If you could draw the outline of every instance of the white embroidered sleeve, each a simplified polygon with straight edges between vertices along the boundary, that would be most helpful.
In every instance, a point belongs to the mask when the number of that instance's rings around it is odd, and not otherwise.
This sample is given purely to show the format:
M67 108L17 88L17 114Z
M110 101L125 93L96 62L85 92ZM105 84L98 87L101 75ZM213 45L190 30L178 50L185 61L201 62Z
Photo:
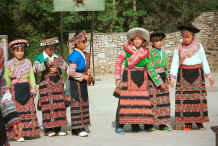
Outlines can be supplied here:
M69 67L67 72L70 77L74 78L74 79L79 81L83 81L84 77L84 75L85 74L76 72L77 64L73 63L69 64Z
M200 44L200 48L201 58L203 69L206 76L207 77L209 78L212 77L208 62L206 56L205 51L202 45L203 44Z
M33 70L36 74L37 73L47 70L46 69L44 62L40 63L39 61L35 61L33 65Z
M65 61L64 58L62 64L60 67L62 73L66 71L68 67L68 65Z
M179 63L179 57L178 50L177 48L174 52L173 58L170 71L170 77L176 79L177 73L178 73Z

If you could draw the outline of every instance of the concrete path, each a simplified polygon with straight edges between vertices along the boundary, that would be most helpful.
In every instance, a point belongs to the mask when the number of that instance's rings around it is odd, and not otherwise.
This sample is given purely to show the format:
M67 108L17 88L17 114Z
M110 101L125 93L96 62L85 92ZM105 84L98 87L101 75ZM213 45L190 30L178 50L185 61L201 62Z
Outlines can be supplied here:
M90 129L91 131L90 135L86 138L82 138L75 136L70 135L62 137L54 137L50 138L42 135L40 139L32 140L27 140L21 143L11 142L11 146L89 146L140 146L144 145L149 146L215 146L215 137L214 133L210 130L210 126L214 125L218 125L218 87L218 74L216 77L216 84L214 88L209 88L208 99L210 123L206 124L206 130L198 131L199 130L187 131L179 131L165 132L157 131L150 133L145 132L141 133L128 133L125 135L117 135L112 127L112 123L115 117L115 113L117 105L117 99L112 96L113 91L114 87L114 79L112 75L107 75L103 76L97 77L97 81L95 86L89 86L91 119L92 125ZM174 95L173 97L174 90L171 89L172 117L173 116L174 106ZM39 118L40 117L40 113L38 113ZM41 117L39 119L41 124Z

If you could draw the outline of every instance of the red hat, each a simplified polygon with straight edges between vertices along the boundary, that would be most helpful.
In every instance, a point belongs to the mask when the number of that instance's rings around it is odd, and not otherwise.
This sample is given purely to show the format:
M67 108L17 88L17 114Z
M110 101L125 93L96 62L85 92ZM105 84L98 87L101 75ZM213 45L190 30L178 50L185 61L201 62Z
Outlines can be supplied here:
M51 38L43 40L40 41L40 45L41 47L48 46L55 45L59 43L59 41L58 37L54 37L52 38Z
M18 40L11 41L8 46L9 49L13 48L12 49L19 47L28 47L29 45L28 40L20 39L16 39Z
M77 43L82 41L87 40L87 35L85 30L82 31L82 32L77 35L73 37L71 42L74 47L76 45L74 44L78 44Z

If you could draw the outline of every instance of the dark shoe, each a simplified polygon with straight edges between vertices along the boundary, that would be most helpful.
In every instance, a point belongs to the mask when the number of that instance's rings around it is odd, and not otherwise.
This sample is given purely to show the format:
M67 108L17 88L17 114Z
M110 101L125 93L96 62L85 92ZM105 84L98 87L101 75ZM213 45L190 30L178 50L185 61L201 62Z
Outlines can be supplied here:
M132 131L135 132L139 132L140 130L140 128L138 124L132 124L131 127L132 127Z
M159 128L159 130L167 131L171 131L172 129L166 125L160 125Z
M80 129L74 129L72 130L71 131L72 135L77 135L78 136L81 131Z
M156 130L154 126L150 124L145 124L144 126L144 130L150 132L155 131Z
M192 123L185 123L184 131L185 130L191 130L192 128Z
M54 129L52 128L48 128L43 131L45 131L45 135L51 137L56 135L56 133Z
M204 125L201 123L196 123L196 124L199 129L200 130L204 130Z

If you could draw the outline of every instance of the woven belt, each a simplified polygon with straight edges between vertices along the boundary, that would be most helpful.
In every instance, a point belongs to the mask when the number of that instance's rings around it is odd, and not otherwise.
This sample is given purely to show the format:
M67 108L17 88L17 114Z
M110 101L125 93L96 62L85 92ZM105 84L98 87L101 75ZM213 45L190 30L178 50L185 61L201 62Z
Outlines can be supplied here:
M201 68L202 65L200 64L196 64L198 65L181 65L180 68L187 69L192 69Z

